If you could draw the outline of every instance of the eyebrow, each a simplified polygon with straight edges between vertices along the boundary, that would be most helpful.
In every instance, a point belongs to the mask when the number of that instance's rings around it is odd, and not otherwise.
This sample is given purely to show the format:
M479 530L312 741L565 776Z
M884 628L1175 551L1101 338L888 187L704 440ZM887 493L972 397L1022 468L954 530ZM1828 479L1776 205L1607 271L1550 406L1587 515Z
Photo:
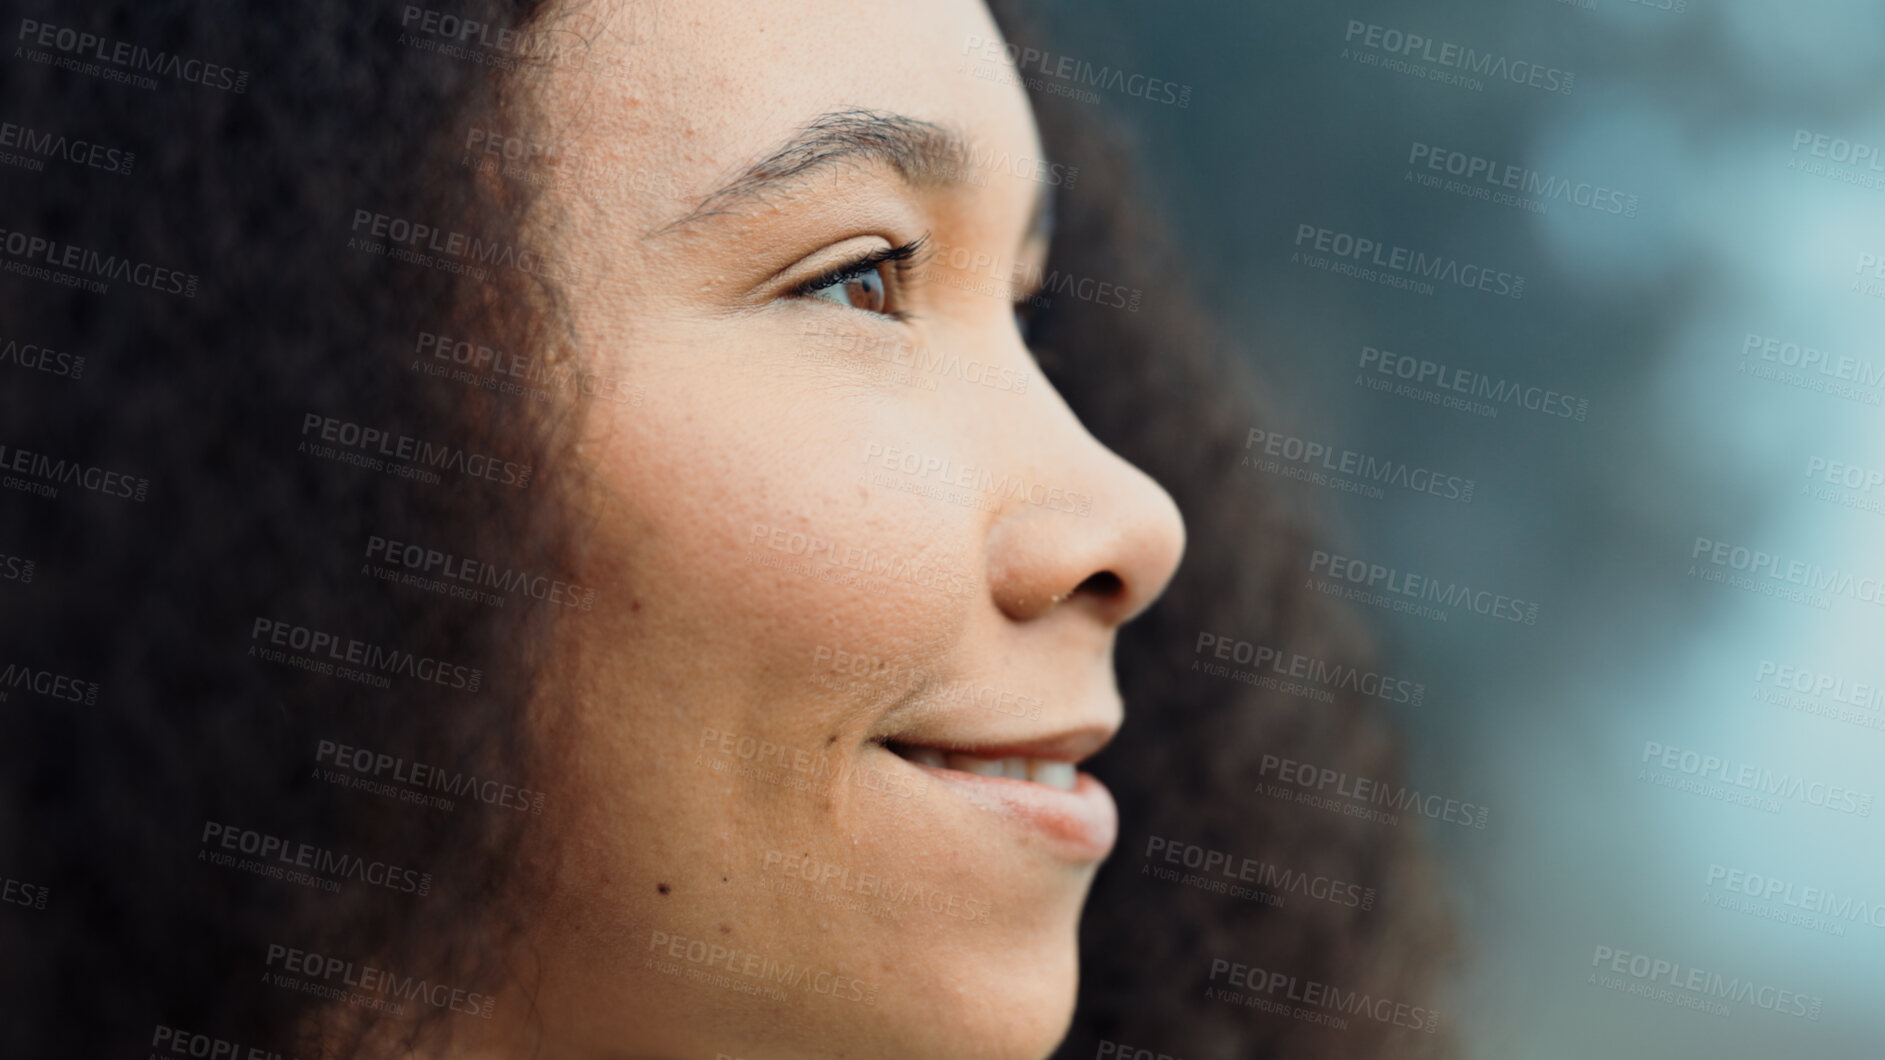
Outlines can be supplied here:
M899 114L859 109L826 112L802 127L794 137L705 196L691 212L655 230L652 235L664 235L719 216L735 213L742 205L765 202L769 193L778 193L808 174L834 165L874 162L890 165L912 187L938 187L963 182L971 155L968 143L961 135L941 125ZM1042 234L1052 226L1052 205L1043 182L1032 206L1028 229L1031 234Z

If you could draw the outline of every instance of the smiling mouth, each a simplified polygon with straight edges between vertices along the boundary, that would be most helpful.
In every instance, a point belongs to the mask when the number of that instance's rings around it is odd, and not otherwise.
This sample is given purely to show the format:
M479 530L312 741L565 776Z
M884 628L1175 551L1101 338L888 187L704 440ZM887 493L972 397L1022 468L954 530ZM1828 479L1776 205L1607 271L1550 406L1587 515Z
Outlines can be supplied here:
M1073 762L1058 759L1020 755L993 756L972 754L934 747L889 741L884 745L895 754L915 764L935 769L955 771L981 777L1025 781L1068 792L1075 790L1079 771Z
M973 753L956 747L919 744L897 739L878 741L886 750L935 780L965 804L1006 823L1015 835L1042 841L1068 863L1092 864L1108 856L1118 836L1118 814L1110 793L1094 776L1079 770L1076 764L1096 751L1109 735L1091 731L1027 744L976 748Z

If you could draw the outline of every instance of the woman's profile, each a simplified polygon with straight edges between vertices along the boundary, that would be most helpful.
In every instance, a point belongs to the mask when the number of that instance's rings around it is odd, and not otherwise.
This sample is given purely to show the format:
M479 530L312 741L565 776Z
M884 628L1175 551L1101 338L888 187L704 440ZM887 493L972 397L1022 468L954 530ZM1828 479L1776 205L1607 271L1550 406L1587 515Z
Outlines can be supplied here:
M7 102L21 124L135 153L131 171L8 171L6 229L199 277L190 296L87 272L83 254L4 275L3 337L85 356L85 373L9 378L0 430L16 478L39 481L20 451L149 480L144 500L54 480L5 493L3 530L40 572L4 609L1 664L94 684L95 703L12 690L0 872L46 889L45 909L6 911L4 1008L26 1055L774 1058L1124 1056L1419 1056L1447 1044L1434 967L1446 937L1414 835L1263 795L1278 758L1388 779L1398 771L1390 731L1359 695L1312 702L1200 671L1220 639L1352 665L1368 657L1361 630L1302 585L1309 519L1235 471L1245 433L1270 413L1208 323L1119 161L1125 150L1069 102L961 70L968 49L1019 32L974 0L767 11L732 3L479 2L431 8L422 1L383 8L133 5L76 15L34 4L19 32L58 54L65 33L249 71L244 92L176 78L145 90L68 63L14 62ZM1335 1024L1249 1004L1254 974L1392 1002ZM1206 863L1237 889L1191 878Z

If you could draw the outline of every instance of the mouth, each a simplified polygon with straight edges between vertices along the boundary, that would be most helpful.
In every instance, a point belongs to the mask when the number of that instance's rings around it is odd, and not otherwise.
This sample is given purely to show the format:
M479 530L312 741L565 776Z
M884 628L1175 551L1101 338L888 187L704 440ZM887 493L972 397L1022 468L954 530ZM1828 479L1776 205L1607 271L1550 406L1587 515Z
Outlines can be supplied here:
M1103 783L1078 768L1078 762L1094 754L1112 733L1087 731L1053 739L1006 746L946 746L893 738L881 742L886 749L946 786L981 811L997 816L1022 842L1042 842L1059 857L1072 862L1098 862L1110 853L1118 834L1117 807Z
M996 757L945 750L940 748L891 742L886 745L892 752L915 764L935 770L954 770L981 777L1026 781L1065 791L1074 791L1078 771L1074 763L1055 759L1016 755Z

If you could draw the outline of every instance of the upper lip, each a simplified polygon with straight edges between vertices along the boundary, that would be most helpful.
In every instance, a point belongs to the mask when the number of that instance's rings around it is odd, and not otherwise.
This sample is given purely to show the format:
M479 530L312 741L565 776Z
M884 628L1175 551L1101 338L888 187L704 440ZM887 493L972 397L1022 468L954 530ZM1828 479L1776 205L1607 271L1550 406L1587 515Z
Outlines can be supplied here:
M984 740L960 739L916 733L886 736L881 742L890 747L922 747L990 759L1021 757L1078 764L1101 750L1117 732L1118 724L1109 722L1086 725L1044 735L1015 739L996 737Z

